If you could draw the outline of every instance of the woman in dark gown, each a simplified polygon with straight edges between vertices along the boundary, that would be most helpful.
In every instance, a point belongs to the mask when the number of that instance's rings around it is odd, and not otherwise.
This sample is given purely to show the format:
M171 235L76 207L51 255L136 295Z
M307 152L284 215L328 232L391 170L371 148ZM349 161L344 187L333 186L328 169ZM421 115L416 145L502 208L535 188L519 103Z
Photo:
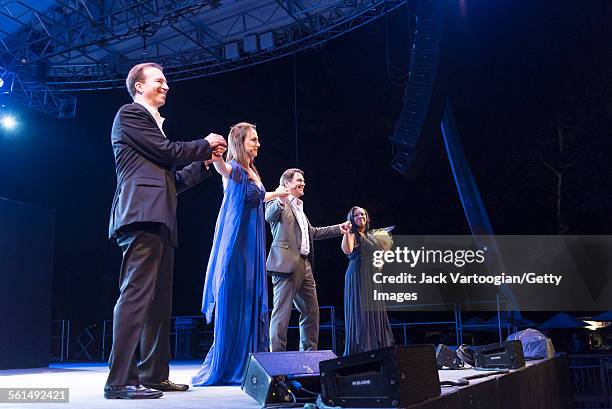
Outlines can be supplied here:
M227 164L221 156L214 163L215 169L223 176L224 196L217 221L207 270L203 294L202 311L210 324L214 312L214 340L201 368L192 379L193 386L216 385L228 385L240 383L245 370L249 354L268 350L268 313L265 260L265 235L264 202L286 194L280 187L277 192L266 192L253 162L260 146L258 136L254 126L247 123L239 123L231 128L228 139Z
M341 246L344 253L348 255L349 263L345 276L344 304L345 318L345 356L390 346L394 344L393 335L383 302L373 300L374 283L372 277L376 271L371 262L362 262L362 258L366 260L370 259L373 251L385 249L381 241L376 238L371 234L369 226L369 215L366 210L360 207L353 207L346 218L352 223L351 231L344 235Z

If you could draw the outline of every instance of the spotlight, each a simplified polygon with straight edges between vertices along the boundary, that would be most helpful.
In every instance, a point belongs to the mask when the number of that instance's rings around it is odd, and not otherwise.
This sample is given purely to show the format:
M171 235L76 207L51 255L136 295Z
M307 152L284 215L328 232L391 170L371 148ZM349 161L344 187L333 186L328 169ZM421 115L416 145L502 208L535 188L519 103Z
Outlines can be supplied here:
M1 77L0 79L0 88L2 88L4 84L4 81Z
M6 130L10 130L14 129L17 125L17 123L14 117L10 115L4 115L0 120L0 122L2 125Z

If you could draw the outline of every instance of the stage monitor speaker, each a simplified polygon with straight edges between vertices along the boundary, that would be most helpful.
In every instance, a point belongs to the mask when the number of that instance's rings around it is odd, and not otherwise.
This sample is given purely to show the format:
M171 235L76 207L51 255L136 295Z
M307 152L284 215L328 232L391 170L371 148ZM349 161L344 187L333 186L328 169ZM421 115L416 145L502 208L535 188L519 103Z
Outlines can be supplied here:
M463 362L456 352L442 343L436 349L436 353L437 365L440 370L444 367L451 369L459 369L463 367Z
M525 361L522 344L521 340L513 340L490 344L473 348L475 363L475 367L489 369L517 369L525 366Z
M241 388L261 405L266 406L273 404L292 404L298 397L303 402L309 398L314 402L320 390L319 361L337 358L333 351L324 350L322 351L280 352L270 352L254 353L250 354L247 370Z
M433 345L414 345L410 346L395 346L352 355L346 357L320 362L322 400L327 406L356 407L404 407L417 402L440 395L441 392L435 353Z

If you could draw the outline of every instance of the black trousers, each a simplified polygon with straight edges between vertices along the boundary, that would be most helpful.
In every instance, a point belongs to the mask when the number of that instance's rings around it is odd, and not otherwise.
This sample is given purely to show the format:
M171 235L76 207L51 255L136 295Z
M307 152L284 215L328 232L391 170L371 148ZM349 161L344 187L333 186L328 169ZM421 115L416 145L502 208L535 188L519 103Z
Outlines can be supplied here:
M114 309L113 324L113 343L109 361L110 371L106 385L116 386L135 385L146 383L157 383L168 378L170 354L169 332L172 302L172 286L174 249L170 243L170 235L167 227L158 223L135 223L118 230L117 242L123 253L120 275L120 294ZM135 356L139 345L140 357Z

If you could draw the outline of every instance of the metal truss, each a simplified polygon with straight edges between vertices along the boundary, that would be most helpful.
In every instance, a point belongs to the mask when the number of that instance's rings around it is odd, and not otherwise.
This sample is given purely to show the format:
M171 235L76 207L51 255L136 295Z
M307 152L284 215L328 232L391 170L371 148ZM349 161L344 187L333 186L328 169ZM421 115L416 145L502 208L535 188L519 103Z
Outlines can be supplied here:
M2 79L2 87L0 87L0 96L19 103L29 108L61 119L74 118L76 114L76 109L77 99L75 95L69 94L55 90L37 82L31 82L24 80L16 73L7 71L3 72L0 71L0 79Z
M338 14L336 10L330 12L309 17L307 22L302 21L274 30L274 36L277 42L274 49L263 51L249 55L244 55L234 60L227 60L216 63L206 63L190 66L186 69L180 66L169 70L170 74L174 80L183 80L214 75L266 62L286 56L317 46L321 45L330 40L352 31L388 13L405 4L408 0L363 2L361 3L377 3L376 7L371 5L353 8L345 14ZM345 8L347 3L355 4L360 2L345 2ZM162 59L162 64L166 63Z
M405 4L408 0L233 0L200 1L142 0L54 0L51 8L43 13L20 0L0 0L0 17L22 27L13 35L0 28L0 35L4 34L4 40L0 40L0 68L19 76L27 87L45 89L49 92L93 90L123 87L126 73L133 64L144 61L155 61L163 65L170 80L176 81L213 75L261 63L297 52L321 44L367 23Z

